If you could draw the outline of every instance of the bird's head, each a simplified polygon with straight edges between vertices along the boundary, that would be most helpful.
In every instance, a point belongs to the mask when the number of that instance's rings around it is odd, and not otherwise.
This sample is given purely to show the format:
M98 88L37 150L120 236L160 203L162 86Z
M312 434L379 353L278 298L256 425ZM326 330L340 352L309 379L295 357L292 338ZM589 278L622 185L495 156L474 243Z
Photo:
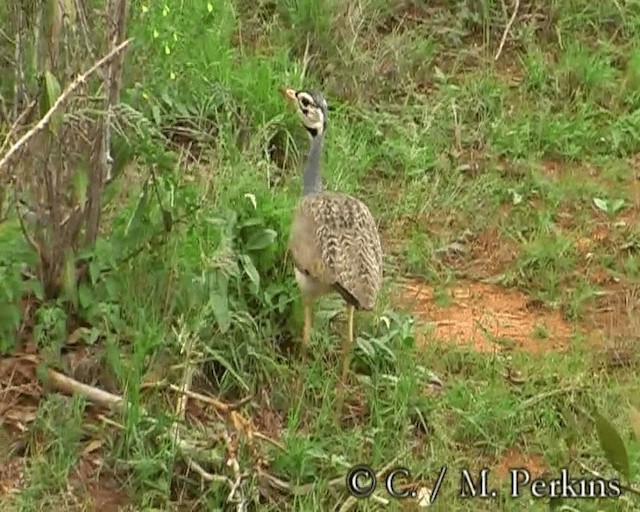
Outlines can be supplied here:
M312 138L317 136L325 132L327 124L327 103L323 95L317 91L305 91L303 90L297 91L288 87L285 91L287 98L294 102L299 115L307 131Z

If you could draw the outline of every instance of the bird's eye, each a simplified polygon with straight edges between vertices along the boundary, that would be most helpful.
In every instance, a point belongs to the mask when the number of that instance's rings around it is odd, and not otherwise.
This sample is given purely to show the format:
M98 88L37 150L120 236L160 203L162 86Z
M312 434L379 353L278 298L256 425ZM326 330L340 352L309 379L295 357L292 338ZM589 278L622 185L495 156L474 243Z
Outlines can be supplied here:
M301 99L300 97L300 102L301 106L305 108L309 107L311 102L310 101L308 98L304 97L302 97Z

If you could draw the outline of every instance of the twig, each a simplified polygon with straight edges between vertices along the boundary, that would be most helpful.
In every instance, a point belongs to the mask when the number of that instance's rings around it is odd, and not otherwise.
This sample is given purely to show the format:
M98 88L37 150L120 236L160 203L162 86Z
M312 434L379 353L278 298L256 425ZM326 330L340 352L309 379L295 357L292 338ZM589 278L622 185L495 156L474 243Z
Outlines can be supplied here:
M234 483L228 477L220 475L210 473L205 470L196 462L192 458L187 459L187 463L190 469L194 470L202 479L208 482L217 482L224 483L230 487L232 487Z
M227 446L228 457L225 464L234 472L234 479L221 475L217 475L206 471L199 463L194 460L194 456L201 456L200 452L188 442L180 437L177 421L170 431L175 445L190 469L198 473L204 481L209 482L226 483L229 487L228 502L242 502L242 497L236 496L242 484L250 475L246 472L241 472L236 455L237 450L231 437L227 432L223 431L222 436ZM93 403L106 408L122 412L126 409L127 402L121 397L92 386L81 383L54 370L48 370L48 381L55 389L70 395L81 395ZM179 389L181 394L176 407L177 416L184 418L188 397L193 393L189 391L194 368L188 364L184 373L182 385ZM239 414L227 406L226 410L230 412L234 426L247 421L240 418ZM100 419L107 424L120 428L124 428L101 414ZM187 360L191 350L191 340L184 344ZM37 364L39 359L34 356L26 356L25 359ZM220 465L224 460L212 460L209 456L209 461ZM338 482L344 484L344 479L340 478ZM252 433L247 431L247 436L251 437ZM289 487L287 483L282 483L284 487ZM199 398L209 399L200 395Z
M10 141L18 127L27 115L29 115L36 104L36 100L32 100L26 108L22 110L22 111L13 123L5 139L0 147L0 151L4 150L6 146Z
M42 250L40 246L29 233L24 222L23 215L20 211L20 202L18 196L17 188L15 188L14 191L15 206L16 212L21 230L25 239L38 255L41 260L42 258Z
M599 479L605 480L604 476L594 470L591 469L585 465L581 460L575 459L575 462L585 471L589 473L593 476ZM635 495L640 496L640 489L635 488L624 484L619 482L620 489L631 493Z
M245 398L234 404L227 404L215 398L207 396L197 392L192 391L188 389L183 389L170 383L167 387L172 390L183 394L189 397L211 405L221 412L226 413L239 409L241 407L251 400L251 397Z
M98 69L110 61L114 58L129 45L132 39L129 38L114 48L86 71L82 74L77 76L66 88L36 125L34 126L15 143L0 160L0 172L6 166L14 155L32 138L47 127L55 113L63 107L73 92L89 78Z
M278 448L283 451L287 450L286 449L284 445L277 441L265 435L258 431L254 432L253 433L254 437L258 439L262 440Z
M72 395L78 394L83 396L93 403L112 410L118 410L123 411L125 402L123 398L95 387L84 384L76 380L66 376L54 370L49 369L47 375L51 383L59 390L67 394Z
M498 60L501 54L506 41L508 35L517 16L520 4L520 0L515 0L514 8L511 16L506 26L501 39L498 49L494 58L494 62Z
M521 402L518 407L522 409L529 407L539 402L547 399L554 396L559 395L568 394L576 391L580 391L585 388L582 386L578 386L573 385L562 388L555 389L548 392L541 393Z
M317 484L313 483L298 485L293 485L263 470L259 470L259 477L272 487L289 493L295 495L306 495L311 493ZM331 488L345 488L345 477L341 476L328 481L327 486Z

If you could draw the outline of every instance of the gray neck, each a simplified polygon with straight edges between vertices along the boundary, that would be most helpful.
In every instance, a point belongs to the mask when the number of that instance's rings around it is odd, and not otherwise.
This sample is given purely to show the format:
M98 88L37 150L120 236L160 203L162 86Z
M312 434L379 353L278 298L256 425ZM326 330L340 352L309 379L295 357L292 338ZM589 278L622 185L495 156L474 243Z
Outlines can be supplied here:
M324 134L321 133L311 137L311 144L305 167L303 178L303 195L308 195L321 193L323 189L322 179L320 173L320 162L322 150L322 146Z

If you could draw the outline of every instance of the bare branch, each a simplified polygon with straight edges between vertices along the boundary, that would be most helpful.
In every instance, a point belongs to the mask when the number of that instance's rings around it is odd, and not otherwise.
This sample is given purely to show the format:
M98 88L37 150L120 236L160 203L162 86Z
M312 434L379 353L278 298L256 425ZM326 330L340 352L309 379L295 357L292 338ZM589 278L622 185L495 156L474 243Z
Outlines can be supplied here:
M515 21L520 5L520 0L515 0L514 8L511 16L504 30L499 46L493 61L497 61L499 58L505 45L506 39Z
M5 168L15 154L36 135L46 128L50 122L54 114L62 108L76 89L81 85L85 83L87 79L101 67L113 59L129 45L132 39L129 38L114 48L85 72L74 79L67 87L38 123L19 139L7 152L0 161L0 173Z

